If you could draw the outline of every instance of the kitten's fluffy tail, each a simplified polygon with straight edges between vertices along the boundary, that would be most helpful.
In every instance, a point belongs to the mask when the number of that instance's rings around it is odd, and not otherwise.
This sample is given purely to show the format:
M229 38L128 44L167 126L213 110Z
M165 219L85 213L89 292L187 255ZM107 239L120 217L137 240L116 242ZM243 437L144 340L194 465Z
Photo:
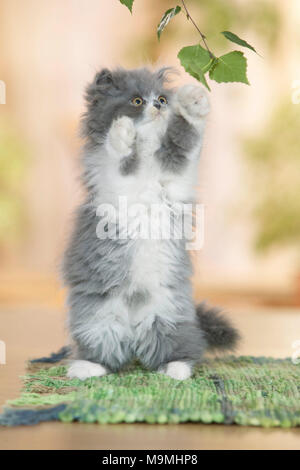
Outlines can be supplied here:
M208 349L212 351L217 350L223 351L230 350L234 350L240 338L238 331L232 326L230 322L221 312L217 307L208 307L205 303L201 303L196 307L196 311L200 326L205 335L206 340L208 345Z

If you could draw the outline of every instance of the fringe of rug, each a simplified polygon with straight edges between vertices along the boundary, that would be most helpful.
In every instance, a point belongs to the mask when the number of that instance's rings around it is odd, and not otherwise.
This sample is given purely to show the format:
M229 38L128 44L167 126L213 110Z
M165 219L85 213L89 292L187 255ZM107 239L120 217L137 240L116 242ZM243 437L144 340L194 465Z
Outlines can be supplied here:
M61 404L57 406L49 407L45 409L24 409L4 408L3 414L0 414L0 425L7 426L32 425L47 421L47 422L59 420L59 414L66 408L67 404ZM45 367L50 366L49 367L62 361L69 358L71 354L71 346L64 346L59 351L48 356L29 360L27 364L29 370L33 371L41 368L41 366Z
M5 408L3 414L0 415L0 425L5 426L33 425L38 423L48 421L46 422L59 420L59 414L64 411L67 405L66 404L62 404L57 406L44 409L30 410L32 409L19 409Z

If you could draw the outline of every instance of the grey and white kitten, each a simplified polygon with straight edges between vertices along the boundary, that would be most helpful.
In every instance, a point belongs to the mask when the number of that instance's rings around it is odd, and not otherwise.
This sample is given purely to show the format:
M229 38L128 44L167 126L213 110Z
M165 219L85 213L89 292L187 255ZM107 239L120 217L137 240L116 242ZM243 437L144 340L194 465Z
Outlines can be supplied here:
M104 203L118 208L119 196L127 197L128 206L140 203L150 205L158 202L169 205L194 202L198 163L205 123L209 110L209 102L205 89L189 84L173 91L166 86L168 67L154 72L145 68L136 70L119 69L112 71L105 69L98 73L86 91L87 110L83 118L82 131L85 141L83 153L83 181L87 194L85 202L78 208L73 234L65 254L63 268L64 280L68 288L69 330L74 343L74 361L69 365L68 376L83 379L118 371L133 358L137 358L146 368L166 374L175 379L188 379L192 373L192 366L201 359L206 349L232 349L238 338L238 333L217 310L194 305L190 281L191 263L183 239L102 238L97 236L97 206Z

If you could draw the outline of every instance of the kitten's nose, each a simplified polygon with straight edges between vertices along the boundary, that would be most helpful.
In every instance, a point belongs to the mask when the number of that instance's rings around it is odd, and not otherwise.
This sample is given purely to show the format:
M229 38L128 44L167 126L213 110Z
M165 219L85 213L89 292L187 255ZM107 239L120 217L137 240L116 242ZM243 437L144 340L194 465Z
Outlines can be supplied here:
M160 109L161 108L161 104L158 102L160 101L154 100L153 105L155 108Z

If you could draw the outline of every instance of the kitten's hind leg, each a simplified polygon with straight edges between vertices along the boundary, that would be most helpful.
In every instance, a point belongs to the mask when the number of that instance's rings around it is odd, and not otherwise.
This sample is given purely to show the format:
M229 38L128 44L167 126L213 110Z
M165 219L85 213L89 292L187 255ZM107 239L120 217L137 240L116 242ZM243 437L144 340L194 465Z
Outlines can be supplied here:
M162 373L174 379L181 380L185 380L191 377L192 373L192 368L190 364L186 362L182 361L172 361L160 367L158 370L159 373Z
M69 378L77 378L81 380L84 380L91 377L100 377L105 375L109 373L108 369L100 364L84 360L75 360L71 362L71 363L68 369L67 376Z

